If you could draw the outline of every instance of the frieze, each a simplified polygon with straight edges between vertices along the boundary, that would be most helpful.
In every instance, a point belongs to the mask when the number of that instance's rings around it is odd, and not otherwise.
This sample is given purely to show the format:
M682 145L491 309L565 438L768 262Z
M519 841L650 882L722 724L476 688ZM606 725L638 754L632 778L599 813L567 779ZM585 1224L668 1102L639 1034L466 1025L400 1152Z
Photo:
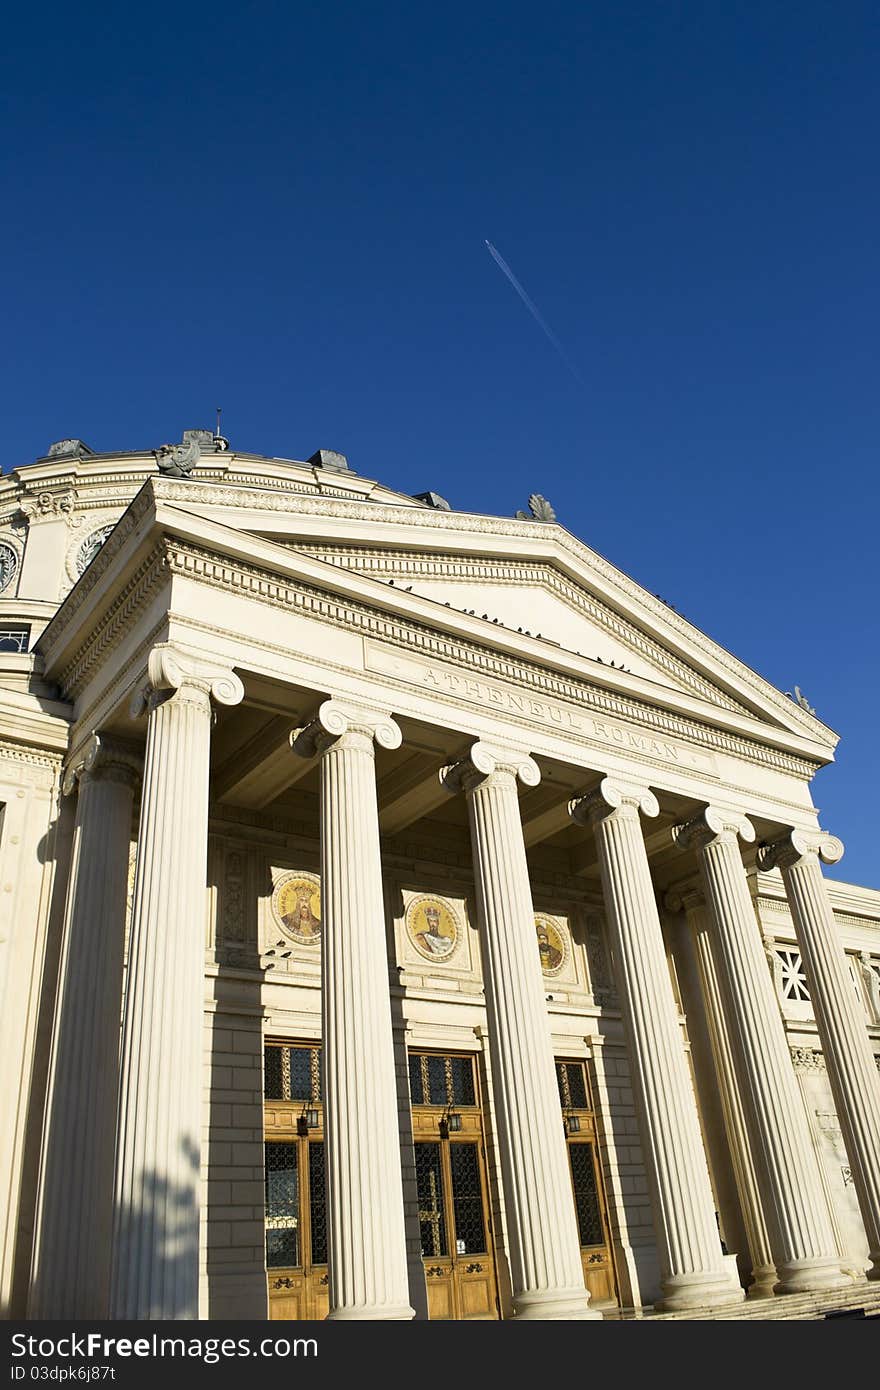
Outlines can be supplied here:
M333 515L346 519L404 525L467 534L521 537L526 527L530 537L542 537L580 562L585 562L618 591L653 615L660 624L677 630L693 646L707 655L778 708L789 721L794 720L807 734L814 735L816 719L746 668L727 652L707 638L661 600L657 599L575 537L555 526L538 522L524 523L500 518L408 506L403 500L397 505L375 502L348 502L319 496L298 498L298 509L305 515ZM187 500L210 501L217 505L236 505L237 494L223 495L223 489L205 488ZM281 510L280 499L255 491L247 504L255 509ZM172 496L163 492L157 487L156 496Z
M825 1060L821 1052L809 1047L791 1047L790 1051L794 1068L799 1071L825 1071Z
M357 601L345 601L306 585L280 580L271 572L218 557L201 549L169 543L168 564L192 579L240 593L250 590L261 602L286 609L296 609L313 618L406 647L423 647L429 656L482 670L567 699L604 713L640 721L654 731L682 737L699 744L780 769L807 780L815 774L818 764L622 695L551 672L525 660L501 656L489 649L439 632L415 621L407 622Z
M166 560L162 549L150 553L104 616L100 625L87 641L72 663L62 671L59 677L59 685L69 698L75 698L95 671L115 648L119 638L143 609L147 606L154 592L166 573ZM90 568L99 562L106 547L104 545L95 557Z
M73 621L77 612L101 579L127 538L135 529L152 504L149 493L145 490L136 497L116 526L113 534L108 543L102 546L73 592L58 611L46 628L40 640L40 647L44 652L49 644L55 644ZM109 611L114 612L120 602L118 598Z
M409 658L404 659L367 639L365 643L365 662L367 669L390 675L429 691L440 692L538 724L544 729L559 731L586 743L613 748L648 760L691 769L712 777L719 776L712 755L653 735L651 731L585 715L582 711L546 698L536 699L498 684L480 679L472 679L455 671Z
M696 694L728 709L741 713L750 713L745 706L726 695L718 686L703 678L631 623L622 618L562 575L549 564L522 562L514 563L442 553L414 556L409 552L368 550L355 547L338 547L309 543L309 553L329 563L370 576L397 574L407 577L423 576L465 579L475 584L489 582L510 586L538 584L557 595L570 607L600 625L612 635L630 645L659 670L686 685Z
M60 753L56 754L46 751L33 749L9 742L5 740L0 740L0 758L27 765L48 768L54 772L60 768L64 755Z

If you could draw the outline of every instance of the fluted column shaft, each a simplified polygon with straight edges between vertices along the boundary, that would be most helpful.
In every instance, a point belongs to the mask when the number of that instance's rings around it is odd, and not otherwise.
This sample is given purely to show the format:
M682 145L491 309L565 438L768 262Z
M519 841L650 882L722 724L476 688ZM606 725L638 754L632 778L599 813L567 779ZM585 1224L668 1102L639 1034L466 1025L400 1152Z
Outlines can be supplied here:
M83 759L65 778L66 793L79 783L67 894L40 1185L39 1210L29 1311L30 1317L81 1320L107 1317L113 1204L114 1147L118 1102L120 1029L125 915L134 789L138 763L131 753L93 735Z
M851 1281L841 1268L801 1098L799 1094L780 1014L773 993L737 838L754 839L754 830L746 818L709 808L695 820L675 832L680 847L695 846L710 915L713 957L723 998L739 1088L762 1195L772 1257L779 1277L776 1291L782 1293L846 1286Z
M211 696L225 704L237 704L243 694L239 678L163 646L150 653L150 685L136 703L149 709L123 1023L120 1107L116 1150L115 1215L109 1316L116 1319L186 1319L198 1317L201 1114L203 1069L204 973Z
M842 843L829 835L794 832L788 839L771 847L763 856L762 868L775 863L781 870L810 993L820 1041L867 1237L871 1264L868 1278L880 1279L880 1083L862 1012L849 980L844 952L841 946L819 859L835 863L843 854Z
M748 1292L754 1297L771 1295L778 1278L774 1263L745 1116L736 1078L736 1072L723 1001L712 952L709 913L702 895L690 892L683 901L689 929L694 942L725 1126L750 1256L754 1281Z
M662 1307L670 1310L733 1303L744 1297L727 1273L716 1224L714 1206L697 1113L665 951L639 814L657 815L660 809L652 792L605 778L596 792L571 806L574 818L593 824L604 892L606 914L611 932L624 1022L629 1038L633 1085L648 1178L651 1187L661 1270Z
M587 1319L601 1316L590 1306L584 1278L547 1011L535 932L535 922L517 792L517 778L534 787L541 775L532 759L476 743L464 761L444 771L444 782L450 790L464 789L467 799L486 990L488 1032L505 1208L513 1304L517 1319Z
M410 1319L415 1315L409 1301L399 1130L375 773L374 740L387 748L400 747L401 733L393 720L330 701L321 706L317 720L295 740L294 750L307 756L321 753L320 823L322 879L322 997L324 1124L326 1154L330 1319Z

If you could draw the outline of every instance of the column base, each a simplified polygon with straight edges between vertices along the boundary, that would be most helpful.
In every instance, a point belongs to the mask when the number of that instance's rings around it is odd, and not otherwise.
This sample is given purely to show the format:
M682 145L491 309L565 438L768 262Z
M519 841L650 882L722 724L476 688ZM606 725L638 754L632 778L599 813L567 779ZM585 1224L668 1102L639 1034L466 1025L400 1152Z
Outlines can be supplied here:
M843 1269L839 1260L830 1258L821 1260L806 1260L778 1266L779 1279L774 1290L778 1294L783 1295L851 1287L857 1282L852 1275Z
M873 1281L880 1280L880 1254L874 1254L872 1251L869 1255L870 1265L866 1270L865 1275L866 1279Z
M673 1276L662 1281L662 1297L654 1304L657 1309L664 1312L683 1311L700 1308L710 1308L736 1305L744 1300L745 1291L730 1278L693 1274Z
M365 1320L413 1320L416 1311L408 1305L375 1305L366 1307L348 1308L339 1308L328 1313L326 1320L350 1320L354 1321Z
M589 1303L589 1295L584 1287L546 1291L524 1292L513 1296L514 1315L517 1320L602 1320L602 1314Z
M773 1266L755 1268L752 1272L753 1280L746 1292L747 1300L755 1300L774 1297L779 1278L777 1271Z

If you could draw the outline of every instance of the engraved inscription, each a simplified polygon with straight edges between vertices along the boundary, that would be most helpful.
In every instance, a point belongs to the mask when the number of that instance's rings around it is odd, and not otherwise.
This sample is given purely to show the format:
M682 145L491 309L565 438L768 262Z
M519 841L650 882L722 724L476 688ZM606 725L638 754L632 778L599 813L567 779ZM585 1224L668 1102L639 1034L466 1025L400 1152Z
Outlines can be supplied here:
M442 665L400 655L368 640L365 644L365 663L368 669L392 676L424 689L438 692L540 724L594 744L598 743L621 751L714 776L718 776L713 755L688 745L657 736L651 731L616 720L596 717L575 707L556 700L537 698L499 683L469 676Z

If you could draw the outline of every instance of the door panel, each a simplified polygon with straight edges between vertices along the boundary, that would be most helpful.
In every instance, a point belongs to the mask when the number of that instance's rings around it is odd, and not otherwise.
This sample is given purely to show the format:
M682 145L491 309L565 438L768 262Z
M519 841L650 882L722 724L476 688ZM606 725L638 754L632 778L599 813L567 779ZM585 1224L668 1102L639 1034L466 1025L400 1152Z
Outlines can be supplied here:
M494 1257L488 1217L481 1114L472 1057L411 1053L409 1063L421 1243L430 1318L438 1320L495 1319L499 1317Z

